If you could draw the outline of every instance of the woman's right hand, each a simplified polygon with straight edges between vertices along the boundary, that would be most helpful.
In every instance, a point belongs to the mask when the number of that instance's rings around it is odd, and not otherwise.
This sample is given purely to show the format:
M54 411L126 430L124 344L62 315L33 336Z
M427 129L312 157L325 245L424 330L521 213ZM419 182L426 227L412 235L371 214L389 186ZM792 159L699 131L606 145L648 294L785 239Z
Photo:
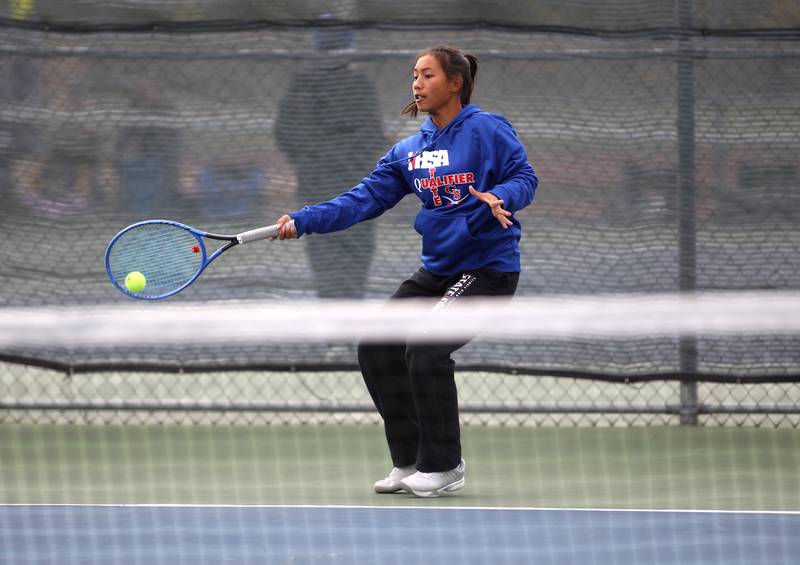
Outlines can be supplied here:
M297 232L291 217L289 215L285 214L276 221L276 225L278 226L279 230L277 238L281 240L297 238ZM275 237L269 239L274 241Z

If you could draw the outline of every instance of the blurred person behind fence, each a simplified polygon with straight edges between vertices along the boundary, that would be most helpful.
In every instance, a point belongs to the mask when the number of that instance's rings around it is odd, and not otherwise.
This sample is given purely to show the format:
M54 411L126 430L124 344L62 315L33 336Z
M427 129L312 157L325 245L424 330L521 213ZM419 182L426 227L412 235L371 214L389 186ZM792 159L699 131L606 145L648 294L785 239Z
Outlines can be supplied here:
M324 27L314 32L315 57L292 76L285 96L280 104L275 130L278 145L287 156L296 172L298 200L302 202L324 201L339 194L342 188L358 184L366 171L371 170L384 151L387 141L383 134L376 92L366 75L350 65L342 52L352 46L352 31L338 27ZM327 238L307 238L306 246L318 296L322 298L363 298L374 250L375 225L364 223ZM336 282L330 280L331 272L336 272Z

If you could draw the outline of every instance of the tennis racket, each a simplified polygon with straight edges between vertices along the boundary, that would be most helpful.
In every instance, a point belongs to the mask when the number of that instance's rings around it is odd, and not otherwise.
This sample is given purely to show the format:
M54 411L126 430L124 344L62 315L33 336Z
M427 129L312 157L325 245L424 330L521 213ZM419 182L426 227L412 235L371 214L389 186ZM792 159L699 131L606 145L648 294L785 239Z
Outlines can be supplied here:
M163 299L184 290L194 282L212 261L231 248L239 245L278 236L278 225L272 225L232 235L213 234L177 222L166 220L148 220L128 226L113 237L105 252L105 264L107 273L114 286L123 293L134 298L146 300ZM227 242L209 255L204 239ZM126 286L126 278L132 273L142 273L137 285Z

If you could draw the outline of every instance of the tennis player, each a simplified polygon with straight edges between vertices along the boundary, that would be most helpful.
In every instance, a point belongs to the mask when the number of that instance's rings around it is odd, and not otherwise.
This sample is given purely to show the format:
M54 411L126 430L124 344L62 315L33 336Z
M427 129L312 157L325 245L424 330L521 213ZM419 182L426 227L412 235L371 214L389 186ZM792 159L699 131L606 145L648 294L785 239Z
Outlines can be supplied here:
M422 237L421 268L399 286L392 299L429 298L440 307L469 296L513 296L519 280L521 226L513 214L531 203L539 182L524 148L506 117L484 111L470 103L478 64L477 58L452 47L436 46L421 53L413 70L413 98L400 115L429 114L418 133L399 142L379 161L376 168L354 188L330 200L279 217L279 239L334 232L381 215L411 192L422 201L414 226ZM458 405L452 353L467 342L445 344L358 344L358 360L367 388L383 420L393 467L387 477L375 483L374 490L379 493L406 491L425 498L462 489L465 483L465 466L461 451Z

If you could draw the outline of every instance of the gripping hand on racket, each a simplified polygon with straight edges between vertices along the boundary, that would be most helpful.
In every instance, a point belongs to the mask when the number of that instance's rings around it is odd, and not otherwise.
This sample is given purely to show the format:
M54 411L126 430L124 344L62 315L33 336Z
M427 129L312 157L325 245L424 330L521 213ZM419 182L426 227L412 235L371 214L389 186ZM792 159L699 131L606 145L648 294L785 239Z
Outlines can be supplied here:
M297 238L297 232L294 224L291 220L293 219L289 215L285 214L279 218L276 223L278 227L279 231L276 237L280 240ZM276 239L273 236L271 240Z
M490 208L493 215L500 223L504 230L513 224L508 218L512 216L512 212L506 210L501 206L504 204L504 200L499 199L493 194L489 192L479 192L470 184L469 189L471 194L488 205Z

